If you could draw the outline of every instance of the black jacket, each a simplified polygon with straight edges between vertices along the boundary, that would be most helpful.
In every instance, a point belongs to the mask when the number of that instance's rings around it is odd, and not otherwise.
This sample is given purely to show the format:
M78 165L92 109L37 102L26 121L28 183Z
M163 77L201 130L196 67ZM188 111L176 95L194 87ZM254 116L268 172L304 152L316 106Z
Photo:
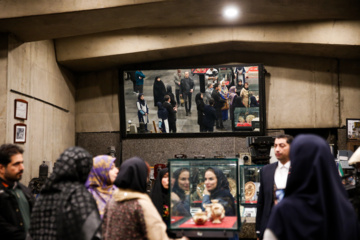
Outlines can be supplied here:
M15 240L19 239L24 240L26 236L25 230L23 224L23 219L20 212L18 203L15 197L8 188L3 185L3 181L0 177L0 227L1 239L10 239ZM20 183L16 186L21 189L29 203L30 211L31 211L35 201L34 197L29 189Z
M216 112L214 108L210 105L205 105L204 108L204 115L203 122L204 126L209 127L209 128L213 127L217 117L216 116Z
M226 100L221 97L220 93L215 90L212 93L211 97L213 98L215 102L214 104L214 108L217 109L221 109L226 101Z
M180 92L181 94L185 93L189 93L190 91L190 89L194 89L194 81L190 78L183 78L185 79L181 79L180 84Z
M163 105L163 106L168 112L168 121L171 122L175 122L176 120L176 113L178 113L174 110L172 105L168 102L164 102Z
M257 236L262 240L264 232L265 231L274 201L273 191L274 189L274 178L276 167L277 169L278 162L277 162L264 166L260 171L260 186L258 199L257 204L256 224L256 228Z

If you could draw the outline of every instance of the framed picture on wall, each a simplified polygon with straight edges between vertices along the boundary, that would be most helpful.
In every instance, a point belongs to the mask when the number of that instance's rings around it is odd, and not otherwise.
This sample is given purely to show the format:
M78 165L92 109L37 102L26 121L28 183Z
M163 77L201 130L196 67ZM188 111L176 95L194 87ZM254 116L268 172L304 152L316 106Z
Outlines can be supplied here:
M347 138L347 140L355 140L359 141L360 139L360 119L353 119L347 118L349 119L346 119Z
M27 120L28 104L28 102L22 99L15 99L15 103L14 116L15 119Z
M19 123L14 125L14 143L25 143L26 141L26 124Z

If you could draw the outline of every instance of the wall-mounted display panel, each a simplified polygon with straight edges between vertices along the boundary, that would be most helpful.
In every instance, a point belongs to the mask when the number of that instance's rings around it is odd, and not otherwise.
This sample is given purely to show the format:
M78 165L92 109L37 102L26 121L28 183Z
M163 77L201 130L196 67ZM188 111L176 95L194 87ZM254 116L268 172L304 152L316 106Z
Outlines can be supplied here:
M194 66L178 69L123 69L119 71L120 79L119 105L121 116L121 132L123 138L151 138L184 137L194 136L198 137L221 136L250 136L263 135L265 127L265 102L264 69L262 64L240 65L212 66L200 67ZM211 107L210 98L214 99L214 103ZM218 89L214 89L215 84L219 85Z

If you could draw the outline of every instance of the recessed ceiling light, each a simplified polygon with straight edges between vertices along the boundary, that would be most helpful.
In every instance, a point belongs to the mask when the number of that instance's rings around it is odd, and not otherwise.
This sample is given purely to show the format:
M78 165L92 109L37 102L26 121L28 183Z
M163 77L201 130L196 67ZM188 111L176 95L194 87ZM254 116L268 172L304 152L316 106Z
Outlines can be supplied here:
M227 7L225 8L223 13L224 17L229 19L233 19L237 17L239 13L238 9L236 7L230 6L232 7Z

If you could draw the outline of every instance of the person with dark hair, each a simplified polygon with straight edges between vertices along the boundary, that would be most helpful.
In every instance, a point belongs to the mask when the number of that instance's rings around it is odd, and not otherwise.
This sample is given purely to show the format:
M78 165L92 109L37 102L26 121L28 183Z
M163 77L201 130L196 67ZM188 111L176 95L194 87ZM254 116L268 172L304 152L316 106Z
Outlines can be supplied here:
M250 107L259 107L259 103L257 101L256 97L250 93L249 95L250 97L249 96L250 102Z
M128 71L127 74L127 78L126 80L130 79L133 85L133 91L135 94L137 90L136 87L135 71Z
M230 120L233 120L234 116L234 104L233 104L235 99L238 97L236 93L236 88L237 87L233 86L231 88L230 86L229 93L229 100L230 110L229 108L230 114Z
M209 100L210 101L213 90L213 83L209 83L207 86L206 91L205 89L205 93L204 100L205 104L209 104Z
M141 70L137 70L135 73L135 81L136 91L137 93L142 94L143 92L144 78L146 77L142 72Z
M93 196L97 204L101 218L103 217L104 209L107 202L111 199L113 192L116 188L113 184L115 180L119 170L115 165L116 158L108 155L100 155L93 158L93 166L91 170L85 185L88 190Z
M97 206L92 194L86 189L85 184L93 165L93 161L92 157L87 151L80 147L70 147L64 151L56 162L51 176L47 178L38 198L37 199L31 217L31 223L29 233L31 238L35 240L38 239L84 239L88 240L97 239L101 239L101 220Z
M150 169L148 165L145 161L137 157L134 157L124 161L120 167L119 173L114 183L118 188L114 193L112 198L106 207L103 222L103 232L104 240L131 239L150 239L148 240L162 239L167 240L166 225L146 192Z
M176 216L191 216L190 211L190 181L189 183L190 172L188 168L180 168L176 170L173 173L172 177L174 181L172 188L171 199L173 206L171 215Z
M216 113L216 111L214 107L214 99L211 98L209 101L209 105L205 105L204 108L204 116L203 120L204 128L204 132L213 132L214 130L214 125L217 118Z
M212 83L213 84L218 82L218 70L214 68L210 68L206 71L205 76L205 77L208 83Z
M167 85L166 88L166 95L168 95L169 96L171 100L170 102L172 106L173 107L177 107L177 103L179 103L175 101L175 97L172 91L172 87L169 85Z
M296 137L291 145L290 155L291 161L291 172L288 178L287 185L284 198L273 208L264 235L264 239L289 239L293 240L302 239L338 239L345 240L360 239L360 230L358 221L353 207L350 202L346 191L341 181L334 159L334 157L330 150L329 145L325 140L318 136L310 134L304 134Z
M138 100L136 104L137 104L138 114L139 124L144 123L145 127L145 131L148 131L147 126L148 121L149 123L148 112L149 114L149 109L142 93L141 92L138 96Z
M178 72L174 73L175 92L176 96L176 101L179 106L180 102L180 88L181 78L182 80L184 76L181 72L181 69L177 69L177 71ZM183 106L183 104L180 105Z
M166 93L165 85L164 84L159 76L156 76L154 81L153 88L154 106L156 107L158 102L162 102L164 101L164 97Z
M195 101L197 106L198 117L197 122L200 127L200 132L204 132L204 124L203 120L204 116L204 107L205 105L203 99L203 95L200 91L195 97Z
M275 137L274 146L275 155L278 160L279 161L265 166L260 170L260 184L258 200L257 204L256 225L256 233L259 239L262 239L266 227L268 223L269 216L274 205L280 200L275 197L277 193L281 193L285 190L289 172L290 166L290 145L294 137L282 134Z
M185 72L184 77L185 78L181 79L180 86L180 97L183 97L185 104L186 115L187 117L190 113L191 115L191 107L192 95L194 88L194 82L189 76L189 72Z
M164 100L163 107L167 110L168 114L169 129L169 133L170 132L176 133L176 118L177 108L172 106L171 104L171 100L169 95L165 95Z
M216 129L224 130L225 129L223 125L222 114L222 110L221 110L223 106L226 101L221 96L220 91L220 87L218 83L215 83L214 85L214 89L212 93L212 97L214 100L214 107L216 111Z
M169 131L168 113L168 112L161 102L158 102L157 104L158 108L158 112L157 112L159 120L159 129L160 129L162 133L168 133Z
M209 167L205 172L205 185L204 196L202 202L202 206L205 204L211 204L211 200L217 199L223 206L225 210L225 216L236 216L235 198L231 195L230 190L229 183L226 177L223 172L219 169L214 167Z
M28 230L30 226L30 216L35 200L29 189L18 181L21 180L24 169L23 149L16 145L12 144L4 144L0 146L0 231L2 239L25 239Z
M168 168L164 168L159 171L153 187L150 196L152 201L166 225L169 226L170 222L170 204L169 183L169 172Z

